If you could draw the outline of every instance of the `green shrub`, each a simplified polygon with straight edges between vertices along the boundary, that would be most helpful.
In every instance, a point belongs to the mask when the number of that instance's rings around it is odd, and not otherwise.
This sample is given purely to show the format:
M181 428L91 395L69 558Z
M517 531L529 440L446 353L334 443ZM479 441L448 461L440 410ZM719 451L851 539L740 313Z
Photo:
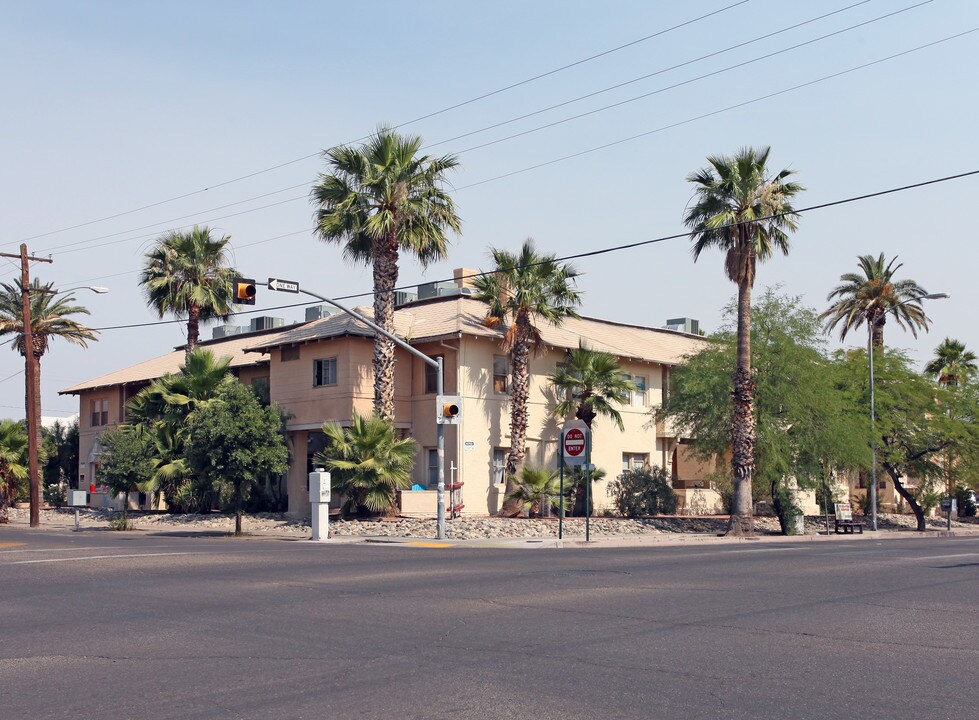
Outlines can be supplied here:
M678 501L676 494L673 490L669 474L662 467L654 466L634 469L623 472L618 478L609 483L608 492L612 498L613 504L621 515L632 518L660 514L672 514L676 512Z
M973 517L977 515L977 506L975 500L975 492L969 488L962 486L958 486L955 491L955 496L957 500L958 515L961 517Z

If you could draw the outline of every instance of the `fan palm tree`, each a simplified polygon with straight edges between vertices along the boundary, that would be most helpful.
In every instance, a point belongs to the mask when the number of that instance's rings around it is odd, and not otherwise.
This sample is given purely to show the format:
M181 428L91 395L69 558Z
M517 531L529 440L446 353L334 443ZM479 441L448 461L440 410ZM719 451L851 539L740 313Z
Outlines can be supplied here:
M535 323L543 321L558 326L565 318L578 316L574 309L581 301L581 294L574 286L574 279L580 274L572 265L559 263L554 255L538 254L532 239L527 238L517 254L493 248L490 253L495 266L490 273L478 276L474 282L475 290L474 297L487 305L486 326L503 330L503 350L508 353L511 369L511 444L507 460L506 497L514 491L513 474L519 471L526 453L526 436L528 424L529 360L531 351L538 352L544 347L541 332ZM516 503L505 503L501 513L511 515L520 511Z
M684 223L691 229L692 251L695 262L706 249L717 248L725 253L725 268L728 278L738 286L737 365L733 380L732 457L734 488L729 534L738 535L753 533L751 486L754 469L755 418L754 413L754 382L751 374L750 337L751 291L755 280L757 262L770 259L777 250L787 255L789 251L789 232L796 230L797 216L792 205L793 198L805 189L800 184L787 180L794 172L786 168L772 175L767 166L770 148L743 148L731 156L711 156L707 159L710 166L688 176L687 180L695 185L695 203L685 212Z
M518 480L511 491L506 494L505 501L516 505L521 511L527 510L530 518L540 517L546 507L551 504L562 505L567 509L570 504L567 497L561 498L558 472L548 468L537 468L526 466L521 469Z
M26 429L23 422L5 419L0 421L0 523L8 523L8 508L17 497L21 484L28 476L28 463L27 452L28 446Z
M975 353L966 349L965 344L960 341L949 338L945 338L935 351L935 357L926 365L925 370L927 374L935 376L940 384L946 386L956 386L973 374L977 368L977 357Z
M208 228L195 226L190 233L172 231L159 238L156 244L145 256L145 264L139 283L144 289L148 305L162 318L168 314L187 317L187 340L186 351L188 355L195 349L199 341L199 322L219 317L226 319L232 311L234 278L238 273L228 265L227 247L231 239L228 235L215 240Z
M392 423L376 415L365 417L354 411L350 427L343 427L336 423L326 422L322 428L328 442L327 449L315 457L315 462L320 463L327 469L338 473L332 487L345 498L341 510L345 516L355 510L359 514L388 514L395 508L397 491L409 488L414 455L417 445L412 438L397 439Z
M316 208L316 233L325 242L343 244L344 259L373 266L374 320L381 328L393 333L394 293L399 273L399 253L413 255L425 266L432 261L444 259L447 251L447 231L459 233L461 225L454 203L443 187L445 174L458 165L458 159L450 155L439 158L418 155L423 142L418 136L404 136L383 127L361 148L341 146L323 152L330 168L312 189L311 198ZM395 344L379 334L375 339L373 363L375 412L385 419L394 421L394 372Z
M866 322L870 325L873 347L878 348L883 347L883 329L888 315L892 316L900 328L910 330L915 338L919 328L927 330L928 320L920 301L928 292L913 280L895 280L894 275L904 264L896 264L897 256L887 263L883 252L877 258L870 255L859 256L857 261L862 273L844 273L839 279L843 282L828 294L827 301L834 303L819 317L826 321L826 331L830 332L840 325L840 340L844 340L849 330L861 327Z
M622 416L615 406L626 403L637 385L620 369L617 358L610 353L592 350L580 342L579 348L568 353L567 361L548 377L550 384L564 395L565 399L557 404L550 414L556 418L566 418L572 414L592 428L594 420L600 416L608 417L620 431L624 430Z

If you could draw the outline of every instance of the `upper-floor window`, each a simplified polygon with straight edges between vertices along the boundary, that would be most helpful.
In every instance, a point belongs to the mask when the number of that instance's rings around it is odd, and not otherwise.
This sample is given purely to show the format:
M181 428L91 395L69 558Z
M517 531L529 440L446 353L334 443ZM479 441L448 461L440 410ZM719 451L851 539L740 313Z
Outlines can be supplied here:
M283 346L280 351L280 360L283 362L298 360L300 356L299 345Z
M91 415L91 426L95 427L108 425L109 405L108 399L94 400L90 401Z
M504 355L493 355L493 391L497 394L506 394L508 391L508 386L509 368L508 357Z
M635 375L630 377L636 388L632 394L632 405L641 406L645 406L647 403L647 392L646 377Z
M642 468L649 465L649 457L648 453L623 453L622 458L622 470L625 471L641 469Z
M437 368L427 363L425 365L425 394L433 394L438 392L437 381L437 377L438 373ZM443 358L443 373L444 371L444 355L434 355L432 359Z
M314 360L313 376L314 374L313 385L316 387L321 386L336 385L338 381L337 378L337 357Z

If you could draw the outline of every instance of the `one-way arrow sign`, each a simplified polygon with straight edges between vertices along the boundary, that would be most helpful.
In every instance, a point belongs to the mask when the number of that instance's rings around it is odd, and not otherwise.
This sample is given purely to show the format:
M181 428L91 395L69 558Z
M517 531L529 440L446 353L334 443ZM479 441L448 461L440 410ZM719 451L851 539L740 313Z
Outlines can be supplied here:
M297 282L273 278L269 278L267 286L270 290L294 293L299 293L300 289L299 283Z

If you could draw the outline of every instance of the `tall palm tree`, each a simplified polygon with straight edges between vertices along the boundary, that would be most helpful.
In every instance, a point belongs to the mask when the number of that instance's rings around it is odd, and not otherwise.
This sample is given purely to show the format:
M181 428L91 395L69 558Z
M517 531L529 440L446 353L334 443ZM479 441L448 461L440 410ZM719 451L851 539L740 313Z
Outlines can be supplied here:
M897 256L886 263L884 252L877 257L870 255L858 256L858 264L862 273L844 273L839 279L843 282L828 294L827 301L834 303L819 317L826 321L826 331L830 332L839 325L841 341L845 338L849 330L861 327L865 322L870 323L873 347L883 347L883 329L888 315L892 316L899 327L909 329L916 338L919 327L927 331L928 320L920 301L928 292L913 280L895 280L894 275L904 264L896 264Z
M935 376L940 384L946 386L956 386L973 374L977 369L977 357L974 352L967 350L963 342L949 338L945 338L935 351L935 357L926 365L925 370L927 374Z
M28 461L27 454L28 446L26 429L23 422L4 419L0 421L0 523L8 523L8 508L14 501L18 494L20 483L28 477Z
M772 175L767 166L770 148L743 148L731 156L711 156L707 158L709 166L688 176L687 180L695 185L696 202L686 211L684 222L691 229L692 251L695 262L706 249L716 248L725 252L725 268L728 278L738 286L737 368L733 376L732 465L734 484L731 519L728 533L734 535L751 534L753 530L751 487L754 468L755 419L754 414L754 382L752 378L750 349L751 291L755 280L757 263L767 261L777 250L787 255L789 251L789 232L796 230L797 216L792 205L793 198L805 189L801 184L787 180L794 172L786 168Z
M89 311L85 307L73 304L76 298L70 293L59 294L52 283L42 284L36 277L29 288L30 306L30 321L32 336L32 359L37 365L37 380L34 390L36 407L41 409L40 386L40 360L47 350L52 338L60 338L81 347L88 347L87 343L98 339L98 332L76 321L71 316L88 315ZM27 359L27 354L23 318L22 287L19 281L13 284L2 283L0 293L0 336L14 334L13 349Z
M343 244L343 255L349 261L371 264L373 273L374 320L381 328L393 333L394 293L399 273L399 253L413 255L425 266L432 261L444 259L447 251L447 231L459 233L461 225L454 203L443 187L445 174L458 165L458 159L450 155L439 158L419 155L423 140L416 136L404 136L383 127L360 148L342 146L323 151L329 172L321 174L310 195L316 208L316 233L324 242ZM373 356L375 413L389 420L394 421L394 369L395 345L386 337L376 336Z
M620 431L624 429L621 413L614 407L625 403L636 388L635 383L620 368L616 357L609 353L589 349L581 340L578 349L569 352L567 362L547 377L551 385L564 394L565 399L555 406L551 414L559 419L573 415L592 428L594 420L599 416L608 417Z
M503 348L508 355L511 368L511 443L507 461L505 497L514 491L514 476L522 465L526 452L526 436L528 424L529 375L530 351L539 352L543 346L541 331L534 323L542 321L558 326L565 318L578 316L574 309L581 301L581 294L574 286L574 279L580 274L572 265L558 262L555 255L538 254L532 239L527 238L517 254L494 248L489 251L495 266L491 272L476 278L474 297L487 305L486 326L504 330ZM515 514L520 511L518 503L504 503L503 514Z
M353 511L363 514L386 514L395 507L397 490L409 488L416 443L412 438L397 439L392 423L378 416L362 417L354 410L350 427L343 427L336 423L326 422L322 428L329 444L327 450L316 456L315 461L323 463L326 468L338 474L334 486L345 499L341 510L345 515Z
M139 283L144 289L148 305L162 318L168 314L187 317L187 340L186 351L188 355L195 349L199 341L199 322L219 317L226 319L232 311L233 299L233 279L238 273L229 265L227 251L231 236L223 236L219 239L213 238L209 228L196 226L188 233L172 231L159 238L154 246L145 256L145 263Z

